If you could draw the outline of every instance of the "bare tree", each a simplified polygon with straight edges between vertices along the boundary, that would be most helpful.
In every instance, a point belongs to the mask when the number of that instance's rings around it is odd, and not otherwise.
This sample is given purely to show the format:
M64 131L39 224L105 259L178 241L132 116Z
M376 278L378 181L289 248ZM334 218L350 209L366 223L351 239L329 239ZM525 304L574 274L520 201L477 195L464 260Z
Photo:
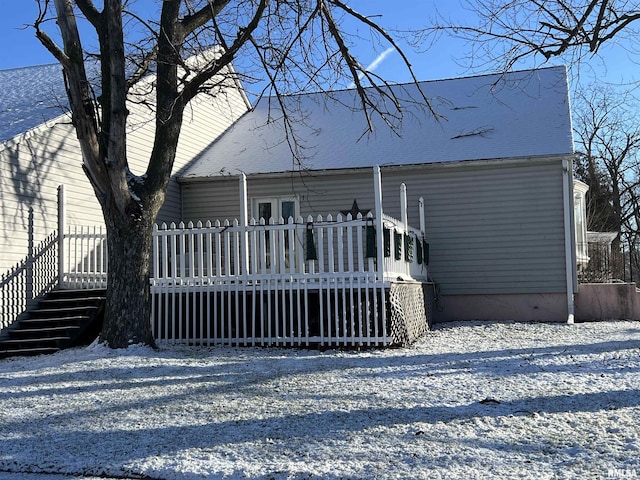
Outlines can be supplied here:
M203 92L211 92L225 84L225 76L232 75L231 62L259 68L250 70L245 78L256 77L258 70L276 94L304 89L325 89L346 76L355 84L362 111L371 124L372 115L399 117L400 103L382 79L365 70L354 56L351 47L358 38L344 30L347 21L356 22L373 36L400 51L392 37L369 18L360 14L339 0L165 0L156 3L160 11L157 19L148 20L135 9L143 3L132 0L104 0L102 10L90 0L38 0L41 12L34 24L37 37L63 67L72 117L83 155L83 167L102 208L107 229L109 264L106 316L101 338L112 347L125 347L132 343L154 344L150 323L150 254L153 225L164 199L174 160L185 108L194 97ZM146 172L138 176L130 171L127 159L127 95L136 84L151 73L155 74L155 137ZM86 51L77 21L87 22L95 33L97 52ZM216 54L196 63L189 63L189 57L217 47ZM99 64L99 76L95 79L88 74L88 63ZM60 45L49 29L54 18L61 37ZM411 67L401 51L409 72Z
M442 16L430 27L420 32L416 38L417 42L431 44L431 38L441 33L447 33L467 40L470 50L469 57L476 66L481 65L498 66L505 71L511 69L524 59L537 58L542 62L561 56L570 59L571 63L578 62L584 57L599 54L602 45L625 39L631 39L630 45L635 45L640 23L640 2L624 0L463 0L465 6L476 20L470 25L465 25ZM638 51L631 51L629 55L637 57Z
M638 225L637 220L640 215L640 131L637 113L637 103L631 95L617 92L611 88L594 86L589 89L577 92L573 118L577 154L576 175L589 185L587 212L588 229L595 231L615 231L619 233L612 246L612 252L620 252L622 236L627 239L626 243L635 245L638 241Z

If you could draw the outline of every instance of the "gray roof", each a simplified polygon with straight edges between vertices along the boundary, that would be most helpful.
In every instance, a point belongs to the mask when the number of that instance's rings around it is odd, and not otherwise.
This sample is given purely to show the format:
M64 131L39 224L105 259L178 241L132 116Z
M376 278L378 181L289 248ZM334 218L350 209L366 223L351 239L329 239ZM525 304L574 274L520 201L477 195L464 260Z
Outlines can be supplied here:
M64 113L64 107L68 105L64 85L61 66L57 64L43 65L12 69L0 70L0 143L8 140Z
M286 107L295 119L295 133L304 156L302 167L317 170L366 167L376 165L395 165L572 154L573 146L566 68L561 66L496 75L487 75L423 82L419 85L441 117L438 121L425 109L414 102L420 98L415 84L396 85L391 88L402 99L405 110L398 136L378 118L374 119L374 133L362 136L367 126L364 117L358 109L358 99L354 90L347 90L285 97ZM249 174L285 172L301 168L294 160L282 117L279 105L273 98L264 98L207 149L182 175L184 179L221 176L243 172Z

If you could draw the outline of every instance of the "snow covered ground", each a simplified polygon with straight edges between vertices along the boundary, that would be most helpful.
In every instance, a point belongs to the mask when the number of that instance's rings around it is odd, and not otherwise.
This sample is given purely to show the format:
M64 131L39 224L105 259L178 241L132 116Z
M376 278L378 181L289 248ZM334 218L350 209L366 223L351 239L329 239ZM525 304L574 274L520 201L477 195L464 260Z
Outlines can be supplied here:
M0 479L74 479L92 476L165 479L385 479L640 478L640 324L631 321L584 324L442 324L412 348L358 352L174 347L155 351L141 347L112 351L101 346L65 351L53 356L0 360ZM68 474L39 477L35 473Z

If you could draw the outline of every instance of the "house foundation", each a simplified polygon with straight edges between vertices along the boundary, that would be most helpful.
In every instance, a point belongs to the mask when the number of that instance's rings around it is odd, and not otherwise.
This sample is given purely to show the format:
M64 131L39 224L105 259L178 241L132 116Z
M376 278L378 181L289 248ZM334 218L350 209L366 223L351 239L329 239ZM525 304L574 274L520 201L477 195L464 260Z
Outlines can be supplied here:
M470 320L487 321L531 321L554 322L567 322L567 293L541 293L539 294L493 294L471 295L438 295L434 300L434 307L433 318L437 322L466 321Z

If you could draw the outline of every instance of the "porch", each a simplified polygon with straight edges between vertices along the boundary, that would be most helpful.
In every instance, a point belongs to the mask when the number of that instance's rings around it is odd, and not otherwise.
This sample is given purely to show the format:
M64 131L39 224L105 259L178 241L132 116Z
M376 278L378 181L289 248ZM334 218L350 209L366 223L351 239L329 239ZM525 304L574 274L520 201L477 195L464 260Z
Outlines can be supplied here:
M392 218L383 212L379 168L374 168L375 211L365 216L356 214L260 219L248 219L246 179L242 174L239 180L241 203L240 218L231 221L161 225L155 227L152 248L152 273L150 283L153 333L159 344L215 345L334 346L383 346L409 343L425 333L428 327L425 311L425 290L428 280L428 251L423 220L419 228L409 226L407 220L406 187L400 185L401 219ZM59 223L57 270L57 287L64 289L106 288L108 268L105 232L102 227L66 226L64 220L64 192L61 188ZM421 199L419 218L424 220L424 207Z
M213 344L303 346L365 346L407 343L424 333L424 329L406 326L407 315L414 309L413 321L426 327L422 282L427 280L426 247L419 230L401 224L395 219L385 216L379 245L374 216L348 216L287 219L251 220L246 227L234 222L159 226L154 235L151 292L155 336L160 342L208 345ZM407 294L415 304L408 306Z

